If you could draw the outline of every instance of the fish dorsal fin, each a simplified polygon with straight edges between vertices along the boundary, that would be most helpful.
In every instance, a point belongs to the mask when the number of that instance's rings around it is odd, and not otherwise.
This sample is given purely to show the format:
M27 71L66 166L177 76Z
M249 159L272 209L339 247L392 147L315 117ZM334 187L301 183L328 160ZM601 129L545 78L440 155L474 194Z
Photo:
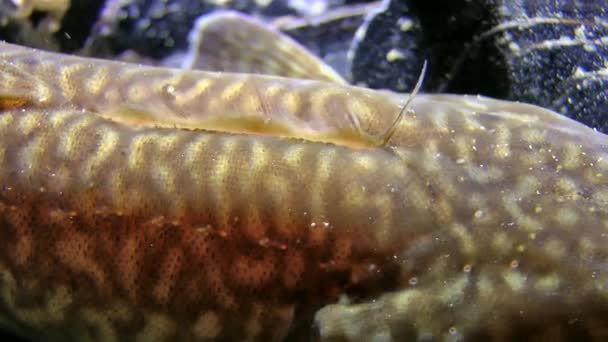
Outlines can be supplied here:
M189 56L182 67L189 69L265 74L304 79L314 79L346 84L345 80L339 75L332 68L288 36L267 26L255 18L231 11L222 11L200 17L190 34L190 47Z

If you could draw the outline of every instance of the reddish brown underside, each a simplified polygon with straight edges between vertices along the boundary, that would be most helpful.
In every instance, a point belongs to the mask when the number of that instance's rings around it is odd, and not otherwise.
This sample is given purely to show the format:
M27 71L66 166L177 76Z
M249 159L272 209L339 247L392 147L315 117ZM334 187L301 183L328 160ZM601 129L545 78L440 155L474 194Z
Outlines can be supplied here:
M291 241L253 241L239 231L245 229L251 231L261 227L244 227L236 221L233 226L197 225L193 222L201 222L201 217L186 217L179 221L168 222L160 216L154 219L149 216L124 216L104 213L83 201L81 207L61 208L65 204L43 195L34 198L19 197L4 189L0 202L0 239L7 247L0 250L1 257L17 280L18 288L27 289L17 294L17 306L22 307L42 307L48 299L47 290L66 285L77 304L67 311L76 321L79 308L88 307L102 309L118 298L123 299L138 310L127 324L115 326L121 335L127 336L141 330L144 323L143 314L147 312L164 312L182 327L191 326L204 308L218 314L223 327L222 336L231 339L247 336L245 321L258 321L262 339L282 337L288 330L294 313L310 314L323 303L333 301L349 286L383 274L370 265L383 265L384 257L361 254L359 246L353 246L354 237L347 234L338 235L328 229L306 229L302 226L290 227L294 233ZM178 330L175 337L188 338L191 329ZM306 321L312 317L294 317Z

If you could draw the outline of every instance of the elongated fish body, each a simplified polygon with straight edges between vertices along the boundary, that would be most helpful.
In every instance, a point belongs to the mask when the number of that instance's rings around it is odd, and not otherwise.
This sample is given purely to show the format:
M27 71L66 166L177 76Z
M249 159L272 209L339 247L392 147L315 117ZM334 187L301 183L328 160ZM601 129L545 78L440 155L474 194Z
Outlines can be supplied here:
M566 339L575 335L600 340L605 337L608 320L608 248L608 138L588 127L538 107L477 97L418 95L385 147L376 143L393 122L406 96L323 82L254 75L171 70L59 55L2 44L0 48L0 321L5 328L33 340L111 341L278 340L314 335L321 340L507 339L525 336Z

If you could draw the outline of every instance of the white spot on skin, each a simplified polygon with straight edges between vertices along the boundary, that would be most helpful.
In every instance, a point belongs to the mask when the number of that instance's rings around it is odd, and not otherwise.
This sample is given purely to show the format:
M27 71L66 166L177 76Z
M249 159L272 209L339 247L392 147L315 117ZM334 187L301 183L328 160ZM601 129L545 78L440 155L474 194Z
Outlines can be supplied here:
M481 210L477 210L476 212L475 210L474 216L476 219L480 219L484 216L484 212Z

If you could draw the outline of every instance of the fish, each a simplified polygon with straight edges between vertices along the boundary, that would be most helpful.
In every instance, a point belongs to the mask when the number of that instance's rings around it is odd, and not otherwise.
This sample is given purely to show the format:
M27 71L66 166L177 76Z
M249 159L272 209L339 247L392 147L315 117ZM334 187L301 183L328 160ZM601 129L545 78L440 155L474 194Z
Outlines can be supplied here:
M51 53L0 42L0 328L31 340L155 341L256 340L386 341L397 340L506 340L518 338L606 339L608 312L608 137L569 118L536 106L475 96L431 94L406 95L325 81L252 74L162 68Z
M342 84L347 83L339 74L294 40L277 30L266 26L262 21L235 11L219 11L202 16L196 21L189 35L189 51L181 68L190 69L267 74L296 78L325 80ZM246 47L246 53L242 50Z

